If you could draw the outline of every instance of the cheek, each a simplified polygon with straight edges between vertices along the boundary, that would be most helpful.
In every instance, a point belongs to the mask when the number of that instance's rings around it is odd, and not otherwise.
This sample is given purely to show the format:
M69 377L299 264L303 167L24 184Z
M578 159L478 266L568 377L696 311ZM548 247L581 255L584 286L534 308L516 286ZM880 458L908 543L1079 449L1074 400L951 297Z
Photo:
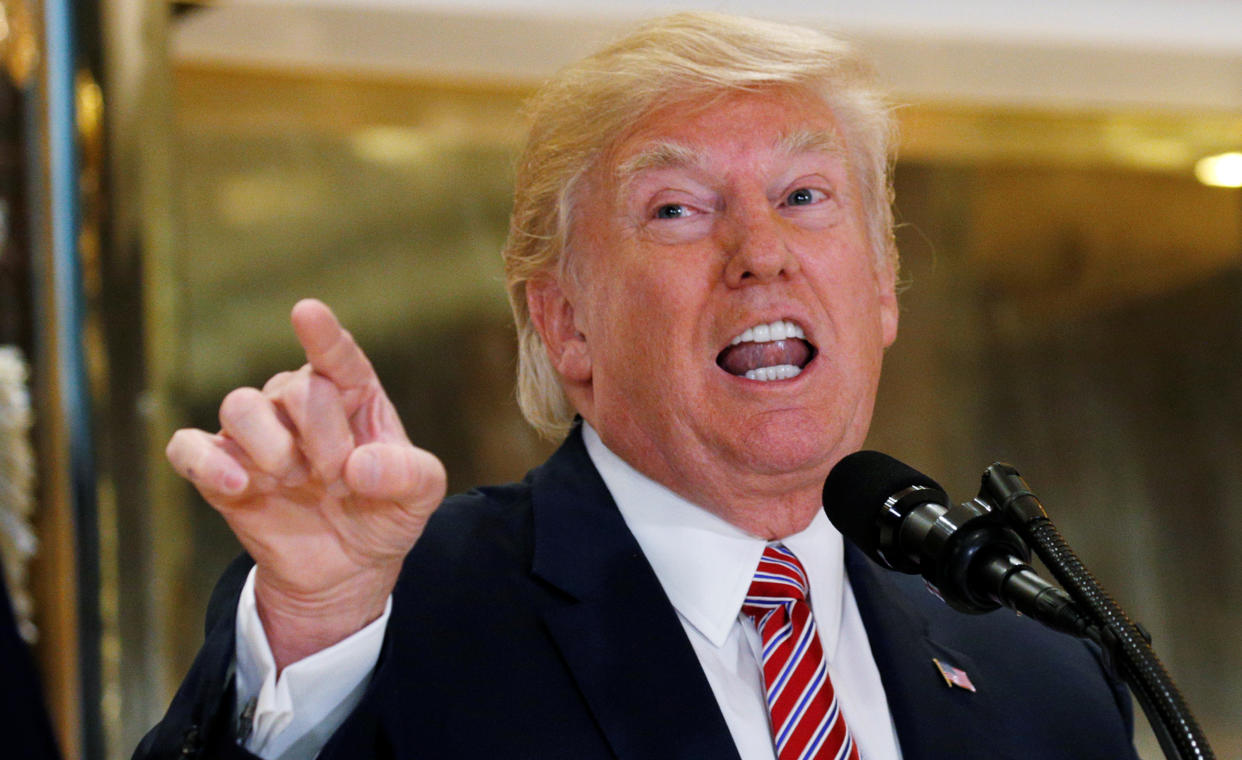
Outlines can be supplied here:
M833 266L833 261L818 261L815 278L819 300L828 314L838 338L856 354L858 360L870 364L892 342L896 332L896 308L890 292L882 288L869 262L856 263L859 256L852 255L846 260L837 259L838 266Z
M625 270L613 272L605 282L608 293L606 297L612 302L611 311L620 319L625 318L635 327L640 326L668 330L691 324L700 316L705 306L696 302L695 285L703 276L690 267L666 263L661 265L649 264L630 267Z
M666 281L643 278L636 281L618 281L607 296L609 300L608 308L601 313L606 323L599 326L602 332L594 347L597 361L609 367L613 378L627 377L642 388L638 392L654 391L663 394L674 392L667 382L677 377L677 386L683 388L692 381L687 371L696 360L696 326L700 320L703 306L692 303L684 291L664 287L664 283L673 281L672 276Z

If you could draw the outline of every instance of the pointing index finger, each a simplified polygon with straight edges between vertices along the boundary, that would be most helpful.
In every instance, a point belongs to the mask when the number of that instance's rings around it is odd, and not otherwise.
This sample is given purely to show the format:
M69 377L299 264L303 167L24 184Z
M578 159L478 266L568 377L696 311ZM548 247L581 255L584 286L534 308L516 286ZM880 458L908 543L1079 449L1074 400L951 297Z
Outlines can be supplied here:
M305 351L308 361L315 372L326 377L343 390L359 388L379 382L368 358L326 305L315 299L303 299L293 306L291 317L294 330Z

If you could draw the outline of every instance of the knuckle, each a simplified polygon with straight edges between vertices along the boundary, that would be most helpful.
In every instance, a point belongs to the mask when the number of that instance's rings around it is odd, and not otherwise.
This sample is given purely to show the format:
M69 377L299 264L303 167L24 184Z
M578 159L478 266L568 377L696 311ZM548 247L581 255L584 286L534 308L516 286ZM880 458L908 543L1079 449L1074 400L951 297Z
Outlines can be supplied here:
M286 475L293 469L296 464L295 450L291 437L279 435L279 431L273 431L273 435L266 440L264 445L255 447L250 454L258 468L268 474L279 477Z
M307 453L317 471L325 480L335 480L339 478L353 450L352 442L343 438L333 436L315 439L313 449Z
M326 353L333 355L338 357L351 351L356 345L352 335L346 328L340 327L330 344L326 348Z
M443 495L445 489L446 477L444 466L438 457L423 449L411 446L404 457L407 489L413 499L423 501L438 501Z
M183 461L185 456L186 451L190 444L192 436L192 430L182 428L174 432L165 448L165 454L168 459L175 467Z
M282 405L292 413L305 407L310 394L310 375L299 372L293 376L278 391L277 398Z
M328 394L335 386L329 379L322 375L317 373L313 373L308 376L308 391L317 396L321 394Z
M283 386L288 383L295 373L291 371L283 371L274 375L266 381L262 389L264 394L269 394L277 392Z
M342 396L336 384L331 379L315 373L309 380L307 390L307 401L314 404L319 408L342 404Z
M230 391L221 402L220 417L222 423L238 419L249 413L257 402L261 400L262 396L260 392L254 388L242 387Z

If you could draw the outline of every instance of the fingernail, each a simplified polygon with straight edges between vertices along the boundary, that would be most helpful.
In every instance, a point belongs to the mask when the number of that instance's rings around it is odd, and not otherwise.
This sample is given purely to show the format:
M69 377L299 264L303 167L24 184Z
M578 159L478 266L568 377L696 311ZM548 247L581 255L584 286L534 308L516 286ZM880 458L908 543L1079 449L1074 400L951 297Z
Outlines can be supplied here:
M238 494L244 490L248 482L248 478L245 472L239 469L232 469L225 474L223 481L223 486L226 493L233 494Z

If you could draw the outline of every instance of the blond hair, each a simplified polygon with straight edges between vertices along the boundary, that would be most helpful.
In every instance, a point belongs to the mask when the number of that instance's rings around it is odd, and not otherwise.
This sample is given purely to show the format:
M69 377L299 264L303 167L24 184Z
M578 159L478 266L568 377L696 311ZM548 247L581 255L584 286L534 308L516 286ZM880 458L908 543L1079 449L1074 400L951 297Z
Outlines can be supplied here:
M695 12L676 14L645 23L629 35L559 72L535 94L528 105L532 126L517 168L514 207L503 255L508 293L519 340L517 399L525 417L545 437L560 438L571 428L575 414L531 319L526 298L526 284L536 276L563 276L575 188L580 180L606 150L656 108L696 101L729 92L773 86L797 87L823 99L838 119L867 212L869 237L878 265L891 264L896 270L896 251L892 230L890 151L894 129L889 107L877 89L871 67L850 44L812 30L720 14Z

